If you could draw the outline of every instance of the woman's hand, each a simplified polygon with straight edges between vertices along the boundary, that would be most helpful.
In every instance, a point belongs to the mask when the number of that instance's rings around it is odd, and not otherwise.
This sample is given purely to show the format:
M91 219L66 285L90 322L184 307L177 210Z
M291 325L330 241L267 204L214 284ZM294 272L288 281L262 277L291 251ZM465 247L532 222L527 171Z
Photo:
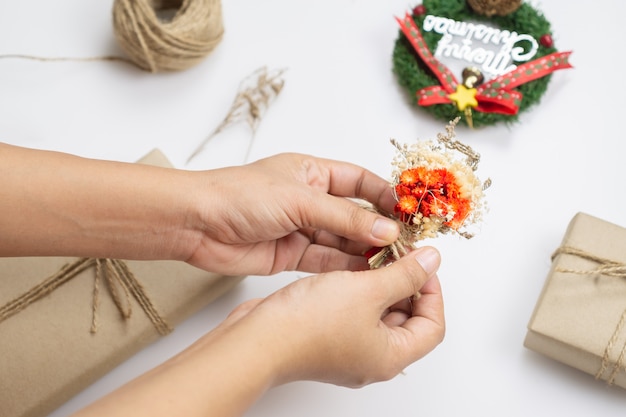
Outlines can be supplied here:
M287 270L314 272L367 269L367 262L361 254L369 247L386 245L395 241L400 230L394 221L364 209L349 198L364 199L386 210L392 210L394 202L388 182L368 171L352 164L295 154L278 155L244 166L197 172L117 162L88 159L62 153L35 150L0 144L0 186L3 196L0 206L0 223L0 235L8 237L0 241L0 256L79 256L128 259L178 259L213 272L236 275L251 274L270 274Z
M413 362L424 356L442 341L445 330L442 293L435 273L439 266L439 253L432 247L423 247L388 267L370 271L345 271L326 273L298 280L264 299L248 302L233 312L223 325L255 346L268 347L267 352L261 351L268 362L274 364L275 376L274 384L300 380L313 380L354 387L392 378Z
M438 252L432 248L425 247L415 251L390 266L370 271L348 271L332 272L301 279L263 299L246 302L233 311L223 323L180 354L82 411L77 416L146 416L155 417L176 415L233 417L242 415L264 392L274 386L297 380L315 380L351 387L358 387L377 381L388 380L435 348L443 339L445 330L443 302L440 285L436 273L440 260ZM413 301L409 301L418 291L422 295Z
M390 245L397 237L400 230L394 221L364 209L348 198L363 199L386 210L392 210L394 202L389 183L371 172L352 164L296 154L281 154L245 166L220 169L203 173L197 186L199 200L193 205L201 210L196 228L202 232L188 259L189 263L207 269L228 274L271 274L287 270L314 272L368 269L363 253L368 247Z

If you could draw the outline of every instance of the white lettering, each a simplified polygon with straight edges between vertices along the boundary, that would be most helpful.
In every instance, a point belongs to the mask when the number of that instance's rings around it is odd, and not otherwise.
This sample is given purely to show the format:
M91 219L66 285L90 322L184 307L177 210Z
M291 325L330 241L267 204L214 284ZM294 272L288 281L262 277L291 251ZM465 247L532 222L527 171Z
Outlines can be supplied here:
M538 51L538 43L533 37L527 34L519 34L515 31L503 30L485 25L468 22L456 21L449 18L431 15L427 15L424 20L422 28L427 32L433 31L442 35L435 52L435 57L449 57L466 61L471 64L480 66L484 72L496 77L517 68L512 62L524 62L533 58ZM463 39L455 41L454 37ZM478 46L480 43L486 47Z
M526 34L521 34L523 35L518 35L516 39L509 44L512 46L511 51L511 57L516 61L527 61L531 59L537 52L538 48L538 44L536 40L531 36ZM524 48L519 46L514 46L518 43L524 41L530 42L530 48L525 52Z

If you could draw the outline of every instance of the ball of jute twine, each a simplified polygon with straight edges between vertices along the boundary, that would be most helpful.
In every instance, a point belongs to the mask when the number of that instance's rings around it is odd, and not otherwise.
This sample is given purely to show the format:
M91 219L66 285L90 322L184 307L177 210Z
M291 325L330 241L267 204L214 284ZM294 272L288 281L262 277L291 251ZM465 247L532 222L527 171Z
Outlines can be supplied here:
M198 64L214 49L221 40L224 32L220 0L115 0L113 7L113 23L115 35L121 47L135 65L150 72L159 72L183 70ZM166 20L159 19L158 12L174 11L173 18Z

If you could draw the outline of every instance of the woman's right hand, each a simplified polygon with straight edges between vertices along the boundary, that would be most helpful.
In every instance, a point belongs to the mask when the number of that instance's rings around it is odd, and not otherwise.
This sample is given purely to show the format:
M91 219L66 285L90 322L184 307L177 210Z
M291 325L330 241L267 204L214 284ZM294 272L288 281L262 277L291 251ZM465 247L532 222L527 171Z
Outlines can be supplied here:
M316 380L349 387L358 387L374 382L390 379L435 348L443 340L445 329L442 293L436 273L440 260L439 253L433 248L425 247L416 250L390 266L374 270L330 272L301 279L263 299L251 300L239 306L217 327L181 353L78 413L73 417L121 417L131 415L138 417L164 417L173 415L234 417L243 415L250 406L271 387L297 380ZM419 292L421 297L409 302Z
M275 363L276 375L275 384L298 380L315 380L351 387L357 387L373 382L390 379L435 348L443 339L445 331L443 301L440 284L436 274L440 261L439 253L433 247L423 247L387 267L375 270L330 272L298 280L264 299L248 302L233 312L224 325L240 335L241 343L271 347L265 354Z

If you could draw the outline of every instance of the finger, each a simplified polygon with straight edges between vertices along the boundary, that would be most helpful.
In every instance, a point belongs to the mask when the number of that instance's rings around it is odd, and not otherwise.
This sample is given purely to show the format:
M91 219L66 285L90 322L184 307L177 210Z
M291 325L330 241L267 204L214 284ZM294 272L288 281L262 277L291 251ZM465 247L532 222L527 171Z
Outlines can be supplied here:
M378 207L380 207L391 213L395 202L388 182L372 172L356 165L344 162L329 160L321 160L326 167L329 173L329 184L328 193L337 196L350 197L354 197L366 200Z
M354 255L348 254L337 249L319 245L309 245L304 252L296 269L303 272L316 273L335 271L362 271L370 269L366 258L361 255Z
M304 226L324 230L331 233L351 240L365 243L371 246L385 246L390 244L398 238L399 232L399 226L394 220L367 210L352 201L320 192L312 196L310 204L302 207L300 216L304 222Z
M440 281L436 275L435 275L425 283L421 290L421 297L413 303L413 316L418 316L426 318L442 326L444 325L444 305Z
M398 302L386 309L383 313L381 317L384 318L388 314L399 311L404 313L408 315L408 316L412 316L413 308L413 304L411 298L407 298Z
M380 320L386 325L386 326L390 328L402 326L411 316L403 311L392 311Z
M377 269L374 274L367 275L372 285L378 286L377 290L383 295L381 302L384 303L384 308L394 304L399 301L417 294L428 280L434 275L439 267L441 259L438 251L432 247L426 246L418 249L405 256L388 267Z
M412 316L413 312L413 304L411 298L407 298L393 305L386 310L383 314L381 318L382 322L388 327L394 327L401 326L406 320Z
M309 239L305 234L299 233L293 233L278 240L276 248L276 254L270 274L288 270L295 270L303 272L317 273L341 270L360 271L369 269L369 265L366 258L360 253L356 254L347 253L339 249L323 245L311 244Z
M434 275L423 288L422 296L416 302L414 308L414 316L404 322L401 327L407 330L409 342L407 345L413 347L405 352L411 361L418 360L436 347L443 339L445 335L445 318L442 293L438 278Z
M334 248L346 253L354 255L363 255L371 246L368 244L351 240L348 239L323 230L316 230L308 228L310 229L301 229L300 232L306 235L309 239L311 243L323 246Z

